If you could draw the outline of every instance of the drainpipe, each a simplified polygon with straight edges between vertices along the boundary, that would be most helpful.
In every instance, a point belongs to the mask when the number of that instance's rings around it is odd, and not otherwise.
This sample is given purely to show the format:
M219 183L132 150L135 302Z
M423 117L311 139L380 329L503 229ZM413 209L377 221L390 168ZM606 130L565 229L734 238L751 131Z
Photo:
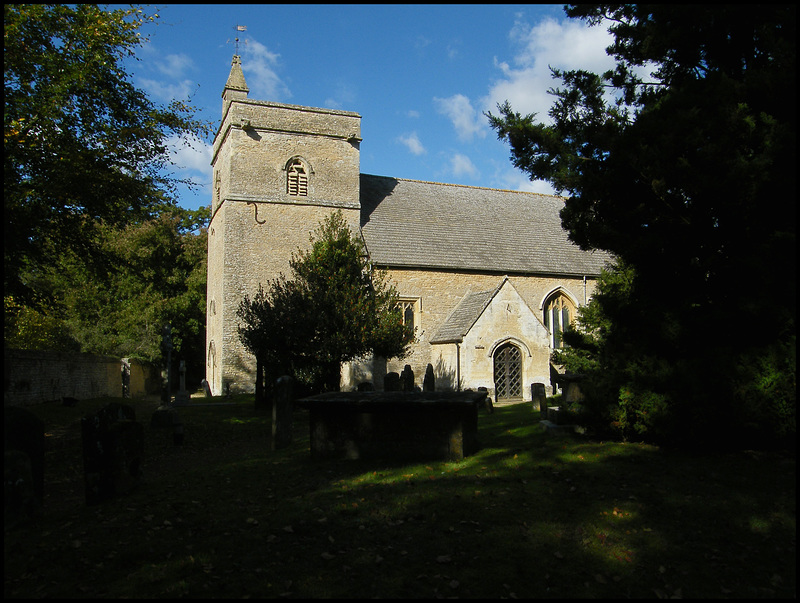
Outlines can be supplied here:
M583 279L584 299L584 305L588 304L587 303L587 278L584 274Z
M460 346L458 342L456 342L457 359L456 374L456 390L460 392Z

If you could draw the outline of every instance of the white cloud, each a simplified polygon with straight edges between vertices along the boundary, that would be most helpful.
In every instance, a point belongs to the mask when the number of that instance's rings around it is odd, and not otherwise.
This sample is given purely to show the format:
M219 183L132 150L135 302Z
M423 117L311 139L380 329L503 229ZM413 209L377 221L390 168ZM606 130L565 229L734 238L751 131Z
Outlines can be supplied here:
M156 68L162 73L167 76L177 78L182 76L185 72L194 67L192 59L188 56L184 54L169 54L154 62Z
M528 175L516 169L511 168L504 171L497 176L500 183L499 188L524 192L531 192L552 195L556 194L552 186L548 182L539 180L531 181Z
M197 137L173 136L167 140L167 145L170 150L170 158L176 170L183 173L183 175L192 179L201 184L210 183L212 170L211 165L213 146L204 142Z
M242 63L251 97L268 100L280 101L292 97L288 87L279 76L276 70L279 65L280 55L272 52L264 45L249 38L242 51L243 58Z
M566 70L581 69L601 73L613 67L613 59L606 54L605 49L614 40L603 25L591 27L579 21L546 19L533 27L518 19L508 36L519 47L511 66L508 62L495 60L495 64L502 75L490 88L488 95L481 102L483 108L496 113L497 104L508 100L513 110L523 114L536 113L540 121L549 122L548 112L553 102L553 97L547 93L547 89L559 86L559 81L552 78L550 67Z
M356 101L356 95L351 84L341 81L340 81L335 84L335 90L332 96L328 97L323 103L324 107L332 109L340 109L344 107L353 106Z
M448 117L455 127L458 138L465 141L470 140L475 135L485 138L487 131L485 120L482 114L473 107L471 101L465 96L461 94L456 94L447 98L434 97L434 101L437 106L438 112Z
M416 132L412 132L409 134L398 137L397 141L407 147L412 154L419 155L426 153L426 150L420 140Z
M450 159L450 165L453 175L458 176L469 176L475 178L479 176L479 173L476 167L468 157L460 153L455 153Z
M421 51L429 45L431 44L431 40L428 38L420 34L418 35L413 44L414 47L418 52Z
M138 78L136 82L151 96L157 100L167 102L174 100L186 100L194 91L196 87L195 83L187 79L177 82L164 82L146 78Z

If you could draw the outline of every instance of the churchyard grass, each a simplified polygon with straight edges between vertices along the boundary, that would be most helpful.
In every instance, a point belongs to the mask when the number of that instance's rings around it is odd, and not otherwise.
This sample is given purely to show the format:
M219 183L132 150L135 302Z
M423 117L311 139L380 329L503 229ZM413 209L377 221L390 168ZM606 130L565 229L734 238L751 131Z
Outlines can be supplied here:
M796 459L781 454L747 453L694 456L634 443L601 442L546 434L528 404L512 405L479 415L480 452L457 462L314 461L310 457L307 413L296 411L292 445L270 453L270 418L253 410L252 396L213 400L234 404L179 408L186 435L183 447L173 444L170 432L149 426L156 401L129 400L145 428L145 461L141 485L133 492L91 508L84 503L79 418L111 400L82 401L75 409L49 403L31 408L46 424L45 502L41 517L6 532L4 540L5 597L261 598L390 597L524 598L533 597L767 598L796 596Z

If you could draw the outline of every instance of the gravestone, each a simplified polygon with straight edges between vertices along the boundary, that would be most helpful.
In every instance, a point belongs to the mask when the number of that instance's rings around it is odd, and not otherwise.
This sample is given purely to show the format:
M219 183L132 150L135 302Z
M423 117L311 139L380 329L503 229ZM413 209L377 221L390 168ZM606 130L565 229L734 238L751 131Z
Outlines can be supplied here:
M190 395L186 388L186 365L184 360L180 360L179 371L180 376L179 379L180 388L175 397L174 405L179 406L185 406L189 404L190 400Z
M294 386L293 379L289 376L282 376L277 380L275 392L273 399L272 431L271 448L273 451L290 445L292 441L292 413Z
M389 392L401 391L400 380L400 375L396 372L388 372L384 377L384 391Z
M135 421L135 411L129 406L116 403L111 403L94 414L87 415L81 421L86 503L90 505L99 504L119 494L127 493L137 486L140 479L144 448L143 426Z
M533 383L531 386L531 392L533 411L542 411L542 406L546 406L546 392L544 383Z
M423 392L431 392L435 391L435 376L433 366L429 363L426 368L426 370L423 381Z
M17 407L4 407L4 522L6 526L11 527L21 521L36 514L41 509L44 487L44 423L30 411Z
M493 414L494 409L491 396L488 395L488 389L484 386L479 386L477 389L485 394L485 398L483 404L484 408L488 414Z
M206 397L212 397L212 394L209 383L206 379L202 379L201 384L201 388L202 386L205 396Z
M412 369L410 365L406 364L400 376L400 387L401 391L410 392L414 392L414 374Z

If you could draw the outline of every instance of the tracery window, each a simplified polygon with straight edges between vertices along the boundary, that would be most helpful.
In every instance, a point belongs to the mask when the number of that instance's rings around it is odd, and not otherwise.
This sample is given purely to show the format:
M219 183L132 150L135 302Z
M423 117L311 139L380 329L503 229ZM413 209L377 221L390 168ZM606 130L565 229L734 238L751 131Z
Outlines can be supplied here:
M554 293L545 303L544 308L544 325L550 332L550 344L552 348L563 348L565 344L563 343L562 336L563 332L569 329L572 319L575 315L575 309L574 305L567 296L561 293Z
M293 159L287 167L287 193L294 196L308 196L308 171L302 160L298 159Z
M415 317L416 309L416 300L400 300L399 305L402 313L404 325L410 325L413 330L416 325Z

